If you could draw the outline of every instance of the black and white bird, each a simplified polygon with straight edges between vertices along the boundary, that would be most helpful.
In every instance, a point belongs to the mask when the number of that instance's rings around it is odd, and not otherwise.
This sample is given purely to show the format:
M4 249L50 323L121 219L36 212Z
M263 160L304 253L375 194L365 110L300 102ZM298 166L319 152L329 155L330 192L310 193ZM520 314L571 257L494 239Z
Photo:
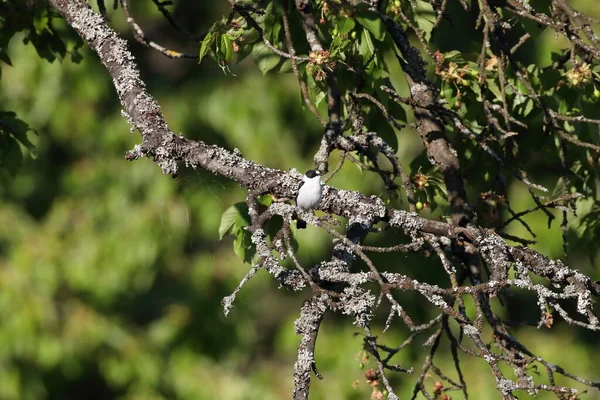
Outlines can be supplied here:
M321 172L317 170L308 170L303 177L303 182L300 187L296 201L297 206L300 211L307 212L313 210L320 202L322 195L322 191ZM296 224L298 229L306 229L306 222L300 219L298 219Z

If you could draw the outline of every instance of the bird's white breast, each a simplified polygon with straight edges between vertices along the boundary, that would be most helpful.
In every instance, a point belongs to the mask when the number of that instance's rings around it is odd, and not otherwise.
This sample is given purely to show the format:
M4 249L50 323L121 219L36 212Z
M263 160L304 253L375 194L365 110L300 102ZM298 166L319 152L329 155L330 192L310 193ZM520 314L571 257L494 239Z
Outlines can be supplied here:
M322 192L321 182L319 176L314 178L305 178L304 182L299 191L297 201L297 205L301 210L306 211L310 210L317 206L321 198Z

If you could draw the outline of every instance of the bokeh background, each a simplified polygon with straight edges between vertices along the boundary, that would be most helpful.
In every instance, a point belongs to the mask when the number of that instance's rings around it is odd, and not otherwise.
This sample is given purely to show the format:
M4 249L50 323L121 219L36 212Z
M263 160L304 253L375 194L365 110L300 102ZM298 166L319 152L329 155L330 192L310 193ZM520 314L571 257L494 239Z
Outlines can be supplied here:
M244 201L245 192L230 182L202 171L183 170L176 180L164 175L150 160L125 161L124 154L140 140L120 114L119 102L108 73L86 47L82 48L83 60L77 65L70 57L50 63L43 59L17 35L9 45L13 67L1 63L0 108L14 111L35 130L36 155L29 154L15 178L3 172L0 181L0 399L289 399L293 388L292 373L298 339L292 326L309 291L294 294L283 289L263 270L240 292L231 315L225 319L219 302L232 292L249 268L232 251L232 236L219 240L220 215L235 202ZM173 132L233 149L238 148L245 157L276 169L309 169L322 132L314 117L303 107L294 75L259 72L250 58L231 68L232 74L225 74L213 61L171 60L134 42L120 10L109 10L111 25L129 40L150 93L156 97ZM368 399L371 391L361 368L362 339L348 317L327 315L319 335L315 357L324 380L313 380L311 399ZM538 355L586 378L600 380L599 336L556 321L552 329L519 328L515 334ZM132 2L131 11L150 38L170 48L197 53L198 46L173 29L150 2ZM228 2L176 1L172 13L185 29L201 33L228 12ZM374 258L383 266L433 283L446 284L440 265L433 258L399 255ZM499 398L486 362L461 355L462 367L473 399ZM330 256L331 242L324 233L312 228L296 234L301 264L310 265ZM377 178L349 163L329 184L370 194L381 194L384 188ZM537 249L553 257L563 257L559 223L548 229L542 212L525 218L539 235ZM537 306L534 298L516 293L499 314L516 319L537 320ZM564 45L547 31L529 44L523 56L548 65L550 51ZM417 135L409 128L397 133L400 159L408 169L423 152ZM417 324L435 316L417 295L408 294L397 297ZM397 361L418 372L429 349L422 347L425 336L397 356ZM568 262L598 280L600 273L588 252L571 253ZM464 43L464 51L470 51L468 33L442 26L439 45ZM389 374L400 398L411 396L416 375ZM510 185L513 208L521 210L533 205L524 187L516 183ZM401 343L408 335L400 322L383 336L392 347ZM591 16L600 17L599 3L579 0L572 5ZM436 355L438 366L452 370L451 355L445 350ZM407 91L397 70L392 79L400 93ZM379 333L387 315L383 309L374 329ZM575 219L569 236L577 245L577 223ZM542 162L532 175L542 177L547 173ZM599 391L592 390L582 398L600 399ZM393 243L386 237L369 243ZM428 377L425 384L432 387L437 378ZM581 202L582 212L591 204Z

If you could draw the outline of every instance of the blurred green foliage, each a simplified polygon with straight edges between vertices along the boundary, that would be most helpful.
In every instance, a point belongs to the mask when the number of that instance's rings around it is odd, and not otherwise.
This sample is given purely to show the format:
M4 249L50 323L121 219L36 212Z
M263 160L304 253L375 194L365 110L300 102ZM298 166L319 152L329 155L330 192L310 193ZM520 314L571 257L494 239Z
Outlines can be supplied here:
M58 19L50 24L49 10L42 1L40 7L0 0L0 201L0 399L288 399L292 390L292 369L298 340L292 327L306 293L287 293L262 270L241 292L228 319L223 316L220 301L234 289L249 267L232 252L233 237L218 238L228 231L220 222L223 213L246 196L235 184L202 171L185 171L175 180L167 178L149 159L127 164L123 154L139 141L121 116L118 99L108 75L98 61ZM270 54L249 30L240 52L253 56L222 71L223 63L234 60L229 52L234 36L227 32L205 36L203 44L190 42L168 24L151 2L131 2L137 22L157 41L197 53L204 49L220 63L171 60L129 41L151 93L156 96L173 131L231 149L238 148L245 157L273 168L308 170L323 130L303 105L296 80L285 61ZM325 380L313 382L311 399L366 399L371 390L364 377L361 336L356 336L349 318L328 315L318 338L316 360ZM365 9L354 17L340 15L320 28L337 62L362 63L378 52L372 62L378 74L364 90L375 92L387 76L402 96L408 93L399 71L383 48L390 38ZM523 342L540 355L590 379L600 379L594 356L600 349L597 337L557 322L551 330L518 329ZM420 169L437 179L423 155L417 134L408 128L399 133L365 103L369 126L398 147L399 158L414 176ZM173 16L189 31L206 32L228 12L227 2L179 2L172 9ZM479 50L479 36L443 23L431 40L442 51L457 50L463 53L448 56L459 66L470 66L469 54ZM375 255L373 261L435 284L447 284L436 261L411 255ZM496 398L492 378L484 361L460 358L472 398ZM330 255L331 245L324 233L312 228L297 234L300 262L308 266ZM385 195L383 184L347 162L330 184L371 194ZM494 170L480 167L482 161L469 143L455 142L461 154L474 154L463 159L472 199L478 197ZM562 255L559 225L547 229L545 216L540 211L524 218L539 235L537 249L556 258ZM600 237L585 230L586 226L597 227L592 200L578 203L581 218L591 220L587 226L575 220L569 233L574 250ZM545 56L562 45L541 31L536 40L517 55L526 63L549 63ZM536 319L535 300L516 293L502 312L523 319ZM533 150L527 166L535 178L552 187L559 175L547 169L550 161ZM428 320L433 313L416 295L404 294L398 298L417 324ZM427 353L418 341L399 355L398 362L418 370ZM523 186L512 182L510 196L514 210L523 210L534 205ZM417 1L419 8L409 14L430 40L431 27L427 2ZM402 399L412 394L414 375L391 375ZM322 84L303 67L313 98L324 114ZM568 257L571 265L598 277L584 250ZM112 27L132 39L120 10L108 10ZM280 49L283 38L279 18L265 33ZM392 346L401 343L409 333L397 325L388 333ZM476 101L478 87L467 78L463 100ZM525 117L536 112L526 100L513 111ZM443 93L454 106L458 86L448 84ZM581 11L600 16L599 8L581 0ZM439 367L452 366L451 355L437 353ZM340 84L343 89L355 83L353 75L341 73ZM368 244L394 244L388 236L368 238ZM427 196L444 208L445 198L436 190ZM394 116L411 123L410 111L399 108ZM449 8L457 25L464 16L456 5ZM596 101L585 110L590 117L599 115ZM429 209L422 214L436 219L443 212ZM307 55L307 47L298 39L297 52ZM390 198L398 208L406 206L401 199ZM597 139L598 129L583 134ZM375 325L381 327L387 315L381 315ZM537 77L540 68L532 67L531 74ZM595 391L586 398L600 398Z

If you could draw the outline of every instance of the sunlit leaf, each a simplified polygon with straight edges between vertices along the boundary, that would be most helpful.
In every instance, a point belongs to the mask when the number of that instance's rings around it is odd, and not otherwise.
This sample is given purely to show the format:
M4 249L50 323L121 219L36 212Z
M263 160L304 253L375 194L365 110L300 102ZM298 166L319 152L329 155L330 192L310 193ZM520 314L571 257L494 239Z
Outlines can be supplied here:
M234 234L239 231L242 227L247 226L250 222L247 205L245 202L238 202L230 207L222 214L219 229L219 237L220 241L226 234Z
M208 33L203 40L202 43L200 50L199 57L199 62L203 61L202 60L210 50L211 46L215 39L215 37L214 33Z
M376 13L372 11L367 10L361 11L356 15L356 21L367 29L372 33L374 38L379 41L383 41L386 33L385 27L383 23Z
M344 35L350 32L355 26L355 22L351 19L340 16L336 18L335 23L336 28L337 28L340 35Z
M231 39L228 35L224 34L225 35L221 35L221 50L223 53L223 59L222 61L228 62L232 61L234 56L233 43Z

